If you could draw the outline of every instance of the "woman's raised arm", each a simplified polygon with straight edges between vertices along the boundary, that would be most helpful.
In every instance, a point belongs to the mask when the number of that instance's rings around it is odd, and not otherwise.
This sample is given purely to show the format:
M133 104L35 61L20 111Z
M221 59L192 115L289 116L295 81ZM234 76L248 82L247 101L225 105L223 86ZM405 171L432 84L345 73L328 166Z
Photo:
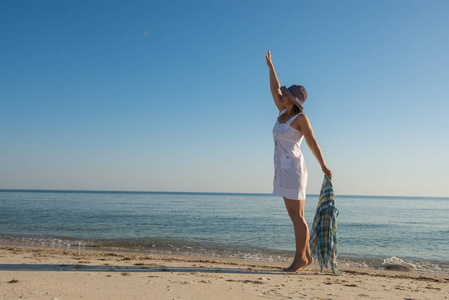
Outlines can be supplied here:
M268 54L266 55L266 59L268 67L269 67L270 81L270 88L273 98L275 104L279 110L280 112L285 107L281 105L280 101L282 97L282 95L280 89L280 84L275 71L273 63L272 63L270 50L268 50Z

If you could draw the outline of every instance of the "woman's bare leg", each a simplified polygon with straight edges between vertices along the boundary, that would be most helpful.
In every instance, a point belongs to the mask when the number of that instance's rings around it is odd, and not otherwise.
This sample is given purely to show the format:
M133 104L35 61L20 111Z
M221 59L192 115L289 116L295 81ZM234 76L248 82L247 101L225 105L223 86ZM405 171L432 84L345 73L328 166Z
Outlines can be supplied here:
M289 215L292 221L294 228L295 237L296 245L296 252L294 260L290 266L284 270L291 272L295 272L299 270L303 269L309 265L313 262L313 258L311 257L309 243L309 230L306 222L304 216L304 210L305 200L294 200L283 198Z

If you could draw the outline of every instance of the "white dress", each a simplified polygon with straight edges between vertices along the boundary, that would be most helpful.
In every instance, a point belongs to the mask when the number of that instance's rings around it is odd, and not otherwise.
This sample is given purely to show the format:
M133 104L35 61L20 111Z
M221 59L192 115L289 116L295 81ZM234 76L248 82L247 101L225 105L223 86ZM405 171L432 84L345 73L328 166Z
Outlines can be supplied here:
M305 200L306 196L307 177L308 176L303 155L300 149L300 145L303 139L303 133L290 126L294 119L300 115L298 113L285 123L281 123L277 121L273 129L273 136L275 145L274 158L274 169L275 169L273 194L294 200ZM287 110L285 109L280 112L281 116Z

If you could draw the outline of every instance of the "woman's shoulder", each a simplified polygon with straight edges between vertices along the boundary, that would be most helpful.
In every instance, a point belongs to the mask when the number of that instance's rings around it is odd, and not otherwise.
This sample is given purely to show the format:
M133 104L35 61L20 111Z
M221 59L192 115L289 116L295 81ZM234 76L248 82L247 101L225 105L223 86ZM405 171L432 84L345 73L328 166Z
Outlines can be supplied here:
M298 117L296 119L305 121L306 119L308 122L308 118L307 115L303 113L299 113Z
M309 124L310 123L307 116L303 113L299 113L298 115L293 122L292 122L295 128L301 128L301 125ZM298 129L298 130L302 131L299 129Z

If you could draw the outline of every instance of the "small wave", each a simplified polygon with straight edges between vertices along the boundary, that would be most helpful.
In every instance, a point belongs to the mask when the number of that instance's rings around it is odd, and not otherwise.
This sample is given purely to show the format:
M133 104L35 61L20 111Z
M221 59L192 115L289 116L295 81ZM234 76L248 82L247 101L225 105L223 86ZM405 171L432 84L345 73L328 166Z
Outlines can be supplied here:
M410 271L416 269L416 265L408 262L406 262L400 258L394 256L389 258L385 259L381 267L386 270L405 271Z
M380 269L396 271L409 271L418 273L435 274L449 274L449 265L445 264L440 264L427 261L421 261L407 260L395 256L385 259L381 265L374 268Z
M19 245L28 246L41 247L64 248L83 248L91 246L85 241L66 238L47 237L43 237L35 236L37 237L21 236L0 236L0 243L3 244Z

